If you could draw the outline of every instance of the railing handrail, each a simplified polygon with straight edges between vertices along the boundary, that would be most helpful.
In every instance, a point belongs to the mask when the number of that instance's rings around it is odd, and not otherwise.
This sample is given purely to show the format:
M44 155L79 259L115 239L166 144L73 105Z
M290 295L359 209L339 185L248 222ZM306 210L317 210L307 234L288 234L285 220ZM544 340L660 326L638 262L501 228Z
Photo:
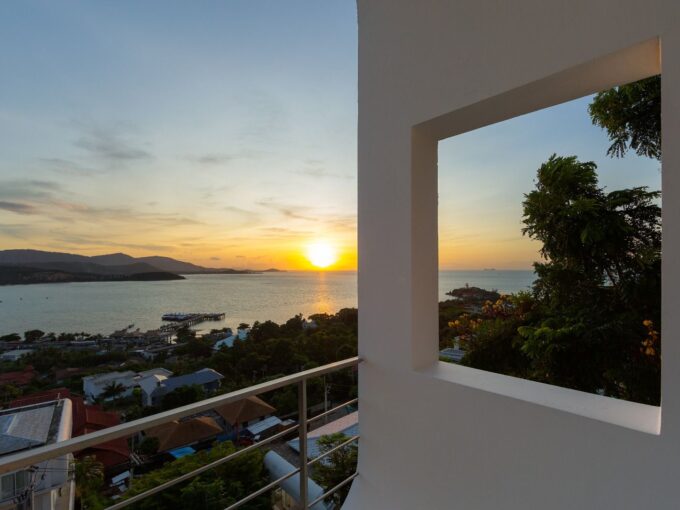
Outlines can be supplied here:
M78 451L106 442L133 434L158 425L206 411L221 405L237 401L247 397L254 396L346 368L357 366L361 360L357 357L347 359L296 373L221 395L125 423L63 441L20 452L0 458L0 475L16 471L31 465Z

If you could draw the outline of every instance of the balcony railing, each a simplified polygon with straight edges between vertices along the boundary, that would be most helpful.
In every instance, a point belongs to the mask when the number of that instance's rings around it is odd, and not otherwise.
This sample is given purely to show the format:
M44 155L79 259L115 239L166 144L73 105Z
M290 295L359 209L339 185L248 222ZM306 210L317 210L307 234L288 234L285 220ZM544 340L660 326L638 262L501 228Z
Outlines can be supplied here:
M358 399L352 399L315 416L308 417L307 380L359 365L360 359L355 357L283 377L167 411L63 441L13 454L0 458L0 475L24 469L42 462L86 449L101 443L132 435L158 425L201 413L219 406L295 384L298 384L298 424L289 427L268 438L238 450L226 456L141 493L109 506L107 510L121 509L190 479L251 451L271 443L294 432L298 431L300 465L292 471L253 492L230 506L226 510L236 509L264 493L277 487L286 480L300 474L300 508L310 508L329 497L356 478L356 472L312 501L308 501L308 469L323 458L359 439L359 435L352 436L341 444L311 460L307 458L307 435L309 425L347 406L358 403Z

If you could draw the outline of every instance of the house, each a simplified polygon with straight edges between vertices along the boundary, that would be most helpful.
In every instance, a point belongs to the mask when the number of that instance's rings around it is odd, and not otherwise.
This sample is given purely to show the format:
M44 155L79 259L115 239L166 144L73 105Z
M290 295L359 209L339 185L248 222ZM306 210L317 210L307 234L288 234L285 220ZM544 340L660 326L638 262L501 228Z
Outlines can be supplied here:
M276 409L257 396L251 396L246 398L216 407L214 411L218 413L225 421L229 425L234 428L239 427L247 427L258 422L274 413Z
M137 373L130 371L112 372L99 374L88 376L82 378L84 396L88 399L93 401L99 399L106 389L115 385L119 385L123 387L123 391L118 395L121 397L130 396L136 384L136 379ZM107 399L113 398L109 396Z
M255 441L260 441L272 436L282 430L284 426L284 422L279 418L275 416L269 416L246 427L243 432L243 436L250 438ZM296 422L291 422L291 424Z
M14 371L0 374L0 386L10 384L19 387L23 387L28 385L37 377L37 373L31 365L27 365L22 371Z
M0 361L8 361L12 362L17 361L24 356L33 353L33 350L29 349L15 349L17 350L12 350L4 352L0 356Z
M308 432L307 441L307 455L310 460L316 457L320 454L318 441L322 436L341 433L348 437L348 438L359 434L359 411L354 411L345 416L328 423ZM299 441L298 438L286 442L298 455L300 451Z
M145 437L157 438L159 443L158 452L168 452L183 447L193 446L203 442L210 442L216 439L218 435L222 434L223 430L219 425L214 418L207 416L200 416L181 420L177 420L150 428L144 431Z
M146 379L155 377L165 379L172 376L172 372L163 368L157 368L140 372L129 371L119 372L112 372L83 377L83 392L86 398L93 400L100 398L107 388L113 385L120 385L125 389L117 396L122 397L126 397L131 395L135 387L141 387L140 382ZM145 383L145 387L149 387L149 383ZM104 400L108 400L114 397L108 397Z
M225 338L219 340L214 344L213 349L217 351L225 346L231 348L236 340L245 341L248 337L251 328L238 328L236 334L231 334Z
M162 373L153 373L147 374L138 380L138 384L141 390L142 396L142 405L147 406L154 405L153 403L152 396L157 389L161 387L162 383L168 379L172 374L170 371L169 375Z
M120 417L117 413L104 411L98 405L86 405L82 396L72 394L68 388L63 387L32 394L16 399L9 404L9 408L23 407L68 398L72 404L72 437L78 436L120 424ZM112 477L126 470L129 465L130 453L126 438L121 438L99 444L76 453L77 458L89 455L96 457L104 466L105 476Z
M174 377L157 377L149 380L151 383L145 383L142 389L142 400L145 405L159 405L165 395L181 387L195 385L200 386L208 395L220 388L220 380L224 377L214 370L209 368L205 368L193 373Z
M0 509L30 508L36 510L73 510L75 484L69 475L72 456L68 454L47 461L41 462L26 469L0 475ZM0 458L26 450L56 443L70 439L72 434L72 403L68 398L0 411Z

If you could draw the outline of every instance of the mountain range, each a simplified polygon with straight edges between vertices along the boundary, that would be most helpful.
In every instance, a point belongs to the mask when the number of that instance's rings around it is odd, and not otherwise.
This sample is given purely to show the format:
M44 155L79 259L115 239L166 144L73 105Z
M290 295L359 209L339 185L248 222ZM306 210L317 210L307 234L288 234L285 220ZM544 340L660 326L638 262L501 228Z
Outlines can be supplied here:
M123 253L117 253L93 256L87 256L68 253L24 249L0 250L0 284L9 284L63 281L98 281L183 279L179 274L255 274L263 272L276 272L276 268L264 271L242 270L227 268L209 268L163 256L133 257Z

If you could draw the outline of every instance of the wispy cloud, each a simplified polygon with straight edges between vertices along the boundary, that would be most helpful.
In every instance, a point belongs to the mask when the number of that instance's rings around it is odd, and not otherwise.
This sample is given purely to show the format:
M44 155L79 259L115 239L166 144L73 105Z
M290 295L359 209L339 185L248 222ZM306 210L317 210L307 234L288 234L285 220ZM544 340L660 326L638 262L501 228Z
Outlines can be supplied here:
M354 177L349 174L344 174L331 172L326 169L324 161L317 159L308 159L304 161L304 168L294 171L295 174L318 178L352 179Z
M52 181L23 179L10 180L0 181L0 198L13 201L22 200L32 200L43 199L51 197L53 193L59 191L62 187L57 183Z
M29 215L38 213L37 209L31 205L17 202L4 201L0 201L0 210L9 211L14 213L21 214Z
M94 169L84 167L78 163L73 161L61 158L40 158L39 161L50 170L54 172L62 175L82 177L88 177L96 174L99 172Z
M211 152L203 154L188 156L186 159L193 162L208 166L219 166L229 164L236 161L245 160L256 160L268 156L270 153L264 150L243 149L232 152Z
M79 124L82 135L73 143L77 147L82 149L94 157L111 164L123 164L137 161L153 159L153 155L137 140L132 140L130 136L134 129L120 125L112 126L102 126Z
M290 219L296 219L308 221L317 221L316 217L310 214L311 209L306 206L302 206L291 204L285 204L277 202L272 198L267 199L256 202L256 204L267 209L277 212L283 216Z

